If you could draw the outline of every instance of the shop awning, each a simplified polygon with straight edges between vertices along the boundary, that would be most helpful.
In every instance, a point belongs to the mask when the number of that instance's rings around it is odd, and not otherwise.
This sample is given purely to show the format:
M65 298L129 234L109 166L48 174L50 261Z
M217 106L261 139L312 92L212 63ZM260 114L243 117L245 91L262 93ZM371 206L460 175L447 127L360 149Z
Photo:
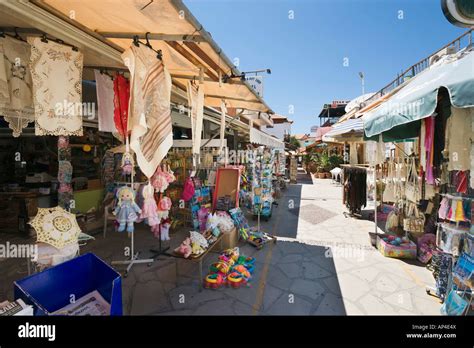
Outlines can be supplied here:
M363 127L364 125L362 119L350 119L343 122L333 125L331 130L324 135L323 140L324 137L329 138L337 138L343 136L352 136L360 134L361 136L363 133Z
M397 133L403 132L403 125L407 125L407 131L410 127L409 124L432 115L437 105L438 90L442 87L447 89L453 106L460 108L470 107L474 106L474 51L462 51L456 54L447 56L443 59L410 80L408 84L389 99L373 110L363 115L365 135L369 138L397 127Z
M250 142L254 144L257 144L266 146L271 148L280 149L284 149L285 147L284 142L281 141L255 128L250 128Z
M221 101L225 98L228 108L239 108L267 113L274 113L246 81L239 79L241 74L208 33L180 0L162 0L158 1L142 0L33 0L29 1L9 1L0 3L0 14L6 14L0 21L2 26L18 26L22 28L36 28L76 46L85 54L85 65L98 65L102 67L113 67L126 68L119 54L131 45L133 35L139 35L141 41L145 41L145 34L149 33L149 41L155 50L162 50L163 60L173 78L174 85L185 90L187 81L194 79L203 83L205 94L205 106L220 107Z

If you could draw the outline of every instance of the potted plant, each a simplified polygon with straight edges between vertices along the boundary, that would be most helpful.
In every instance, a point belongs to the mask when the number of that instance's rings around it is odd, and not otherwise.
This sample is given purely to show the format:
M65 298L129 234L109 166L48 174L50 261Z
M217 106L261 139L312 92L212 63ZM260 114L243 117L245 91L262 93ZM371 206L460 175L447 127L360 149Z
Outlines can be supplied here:
M329 174L330 168L330 166L329 155L325 152L319 156L318 161L318 178L322 179L328 177L327 175L328 173L330 178L330 172Z

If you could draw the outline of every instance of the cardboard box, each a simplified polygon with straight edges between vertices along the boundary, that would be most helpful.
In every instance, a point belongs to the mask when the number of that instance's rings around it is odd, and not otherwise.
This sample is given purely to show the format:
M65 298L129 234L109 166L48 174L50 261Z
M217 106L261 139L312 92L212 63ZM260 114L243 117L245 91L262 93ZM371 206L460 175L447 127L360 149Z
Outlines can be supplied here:
M236 247L238 243L238 236L237 229L234 227L231 231L227 233L223 233L222 246L223 250Z
M110 305L110 315L122 315L122 299L121 276L116 271L95 255L91 253L88 253L38 273L29 276L14 282L14 293L15 299L21 299L27 304L33 305L35 316L49 315L71 303L71 295L78 299L91 292L97 290L100 294Z

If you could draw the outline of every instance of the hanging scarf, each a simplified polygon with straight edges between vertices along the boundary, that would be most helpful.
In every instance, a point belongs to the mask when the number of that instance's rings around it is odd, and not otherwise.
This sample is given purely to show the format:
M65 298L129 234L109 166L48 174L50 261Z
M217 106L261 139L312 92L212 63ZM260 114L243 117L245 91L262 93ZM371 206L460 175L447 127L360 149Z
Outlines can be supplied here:
M151 178L158 166L173 144L171 113L171 77L162 61L156 58L156 52L143 45L137 47L133 45L121 55L125 63L126 61L131 74L131 86L128 124L131 131L130 146L136 154L138 165L147 178Z
M117 132L114 122L114 81L107 75L103 74L98 70L94 70L95 79L96 83L96 89L98 108L98 123L99 131L106 132Z
M193 155L200 155L201 137L203 122L204 93L201 85L196 85L189 81L188 82L187 90L188 98L188 103L190 116L191 120L192 138L192 149Z
M127 133L129 101L130 97L130 83L124 76L117 73L117 74L113 82L114 96L114 121L115 127L120 135L124 138Z

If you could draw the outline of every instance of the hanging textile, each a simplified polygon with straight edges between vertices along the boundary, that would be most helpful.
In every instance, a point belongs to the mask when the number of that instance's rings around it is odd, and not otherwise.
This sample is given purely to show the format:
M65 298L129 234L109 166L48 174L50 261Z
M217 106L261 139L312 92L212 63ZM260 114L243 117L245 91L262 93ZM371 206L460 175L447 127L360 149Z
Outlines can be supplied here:
M117 73L116 77L115 77L113 82L114 98L114 116L113 116L115 127L118 133L122 138L123 143L123 139L127 133L128 119L129 108L130 90L130 82L122 75Z
M143 173L149 178L153 176L158 166L173 144L171 113L171 78L162 61L156 58L156 52L143 45L137 47L133 45L122 54L123 61L129 63L128 67L131 74L131 84L128 127L131 131L130 146L136 155L138 165Z
M348 208L351 213L360 213L362 208L366 206L367 202L367 171L365 168L353 167L344 167L344 202Z
M451 116L448 118L446 126L446 135L445 148L449 154L448 171L457 170L470 170L470 150L473 133L471 129L471 119L474 115L473 108L460 109L458 108L451 108Z
M435 184L434 169L433 171L434 163L434 153L435 121L435 117L431 116L424 120L425 130L425 137L424 146L426 150L426 183L433 185Z
M99 131L106 132L117 132L114 121L114 81L110 76L103 74L98 70L94 70L95 79L96 83L96 89L98 108L98 123Z
M73 51L71 47L52 42L42 42L40 37L28 37L28 41L31 45L31 53L30 66L33 82L33 90L35 110L35 135L75 135L82 136L83 132L82 125L82 83L83 53Z
M31 48L29 44L9 37L0 38L0 113L9 124L9 128L13 130L13 136L18 137L22 131L29 123L34 121L34 110L32 90L32 79L28 64L30 60Z
M426 140L426 130L425 119L421 120L420 134L419 139L419 147L420 161L420 165L423 169L423 171L426 171L426 162L427 164L426 157L426 148L425 144Z
M192 150L193 154L199 155L200 151L202 129L203 123L204 94L202 86L198 84L194 84L192 81L188 81L187 91L188 99L188 103L191 121L192 135Z
M224 146L225 138L225 129L226 117L227 109L224 101L222 101L221 104L221 110L220 129L220 148L221 152Z

